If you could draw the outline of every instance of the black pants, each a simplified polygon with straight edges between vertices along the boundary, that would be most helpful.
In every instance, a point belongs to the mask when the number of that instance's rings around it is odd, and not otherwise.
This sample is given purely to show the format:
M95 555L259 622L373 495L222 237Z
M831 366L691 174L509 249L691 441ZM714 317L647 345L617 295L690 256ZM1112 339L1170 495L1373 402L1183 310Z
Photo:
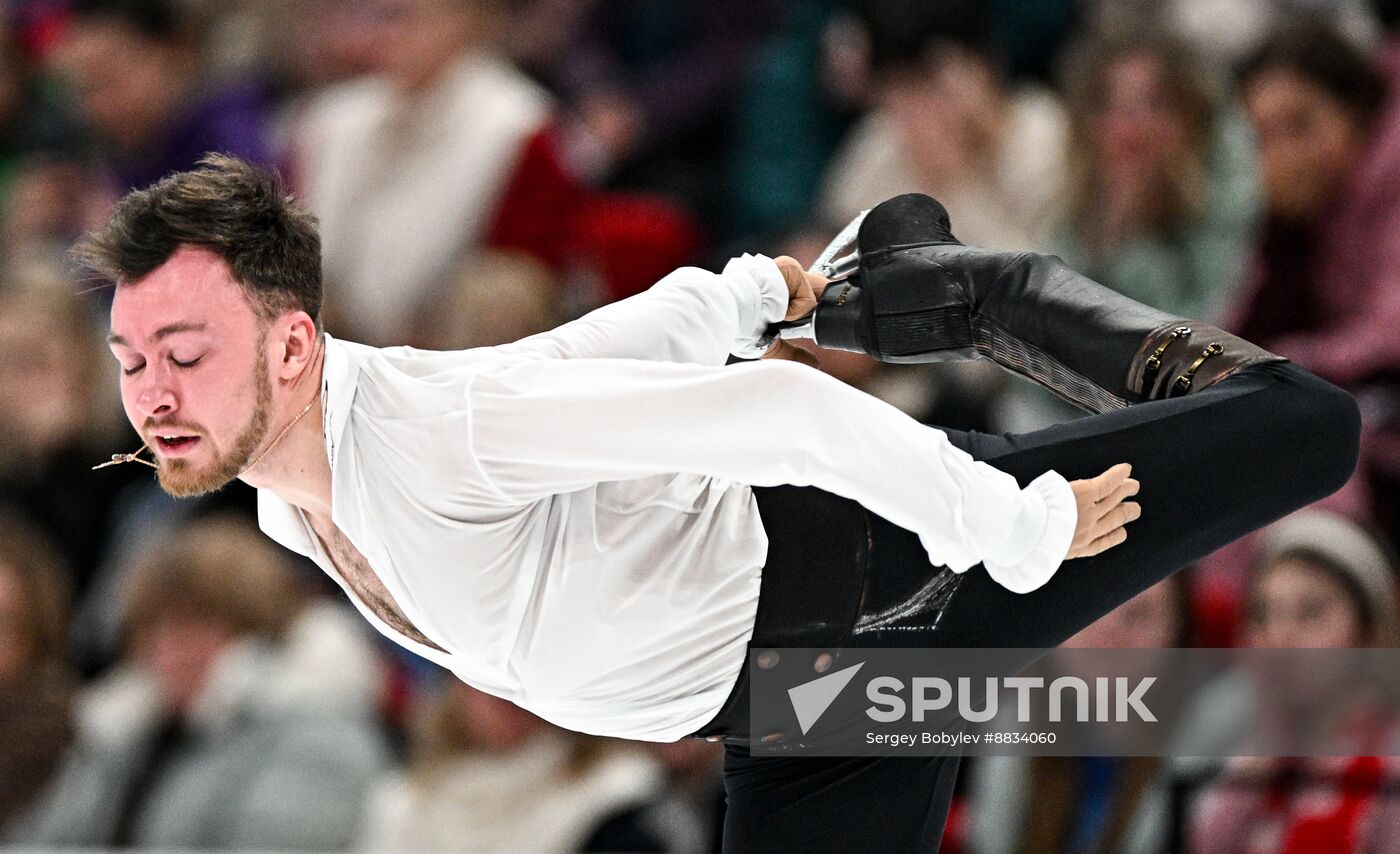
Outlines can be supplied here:
M1095 557L1067 561L1046 585L1026 595L1000 588L979 566L960 576L930 565L914 534L876 519L870 569L874 582L919 591L929 604L904 615L867 613L852 645L878 647L1054 647L1130 598L1206 554L1341 487L1353 472L1358 452L1359 414L1349 395L1291 363L1270 363L1249 369L1184 398L1152 402L1027 433L1000 435L947 431L954 445L1016 477L1023 486L1050 468L1071 480L1094 477L1116 463L1129 462L1140 485L1141 518L1129 524L1126 542ZM958 762L957 757L750 757L746 747L727 746L724 772L728 803L724 840L726 852L767 851L893 852L936 851L949 808Z

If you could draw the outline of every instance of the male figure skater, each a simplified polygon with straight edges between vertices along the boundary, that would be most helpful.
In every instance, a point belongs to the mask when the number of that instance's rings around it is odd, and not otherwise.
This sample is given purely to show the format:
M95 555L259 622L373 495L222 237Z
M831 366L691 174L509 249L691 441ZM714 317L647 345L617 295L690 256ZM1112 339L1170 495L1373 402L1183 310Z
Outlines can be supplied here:
M957 760L912 758L828 760L747 756L743 694L747 646L879 645L1048 647L1201 554L1339 487L1354 466L1359 419L1350 397L1291 364L1208 326L1185 330L1040 256L962 251L939 208L899 205L873 211L861 233L862 254L886 259L869 281L951 270L945 309L968 320L905 330L919 347L967 355L975 348L1107 413L1027 435L956 434L921 426L891 407L805 367L778 360L724 367L727 355L761 356L756 343L774 321L807 313L825 282L756 255L733 260L721 275L681 269L644 294L509 346L445 353L352 345L322 333L318 238L313 223L263 170L218 156L123 199L106 228L84 239L77 255L116 282L110 338L128 417L154 453L161 484L174 495L197 495L239 478L259 489L260 526L278 542L317 561L379 631L472 684L573 730L656 741L697 734L726 739L729 849L904 850L937 844ZM878 610L866 600L866 579L905 582L908 599ZM1214 352L1207 369L1190 357L1208 339ZM1171 380L1194 379L1172 397Z

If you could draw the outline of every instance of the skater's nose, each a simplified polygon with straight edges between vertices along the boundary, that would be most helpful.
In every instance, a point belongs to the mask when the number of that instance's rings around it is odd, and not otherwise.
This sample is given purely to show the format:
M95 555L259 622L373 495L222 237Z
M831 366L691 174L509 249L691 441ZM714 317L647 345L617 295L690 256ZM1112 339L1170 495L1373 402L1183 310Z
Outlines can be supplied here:
M178 399L175 391L167 376L163 376L160 370L149 370L142 373L147 375L140 378L135 400L137 410L143 417L158 417L172 414L178 408Z

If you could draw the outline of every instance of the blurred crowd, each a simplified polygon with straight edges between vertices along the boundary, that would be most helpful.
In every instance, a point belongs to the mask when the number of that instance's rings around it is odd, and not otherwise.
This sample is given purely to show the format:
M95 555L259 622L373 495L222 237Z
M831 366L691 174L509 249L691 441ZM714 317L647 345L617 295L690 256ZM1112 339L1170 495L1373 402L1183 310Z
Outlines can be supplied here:
M327 329L350 340L446 349L506 343L640 291L680 264L717 267L743 250L810 260L858 211L902 191L937 195L964 243L1055 253L1103 283L1160 309L1219 324L1350 390L1363 407L1363 462L1347 488L1144 593L1070 642L1087 647L1366 647L1398 644L1394 545L1400 541L1400 9L1396 0L281 0L12 0L0 4L0 521L0 842L40 847L405 851L716 851L723 810L719 746L696 739L646 746L575 735L457 682L372 634L324 575L260 537L248 488L177 503L140 466L90 467L137 444L115 398L117 364L103 351L111 287L72 267L65 250L124 194L220 150L276 167L322 223ZM974 759L965 763L943 850L955 852L1307 852L1400 852L1400 728L1359 700L1343 727L1356 755L1329 760L1247 760L1199 773L1171 759ZM983 363L895 367L847 353L820 353L822 368L935 426L1017 432L1083 416L1053 396ZM1221 692L1217 719L1249 707L1244 690Z

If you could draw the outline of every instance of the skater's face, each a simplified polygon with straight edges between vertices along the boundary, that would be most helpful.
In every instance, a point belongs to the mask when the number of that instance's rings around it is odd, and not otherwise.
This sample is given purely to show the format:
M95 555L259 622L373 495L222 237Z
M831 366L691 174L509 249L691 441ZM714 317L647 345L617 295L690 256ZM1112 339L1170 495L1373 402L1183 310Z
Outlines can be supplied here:
M172 495L183 497L214 491L238 476L266 441L273 403L272 379L269 372L268 322L258 317L244 289L233 278L225 261L206 249L184 247L144 278L117 286L112 309L111 351L121 366L121 395L127 418L155 454L161 486Z
M1244 102L1257 138L1258 154L1267 205L1273 215L1290 221L1308 221L1320 215L1339 194L1367 139L1362 121L1340 101L1318 85L1287 69L1262 70L1244 88Z
M1367 645L1359 605L1344 585L1327 570L1301 558L1285 557L1266 565L1257 576L1249 607L1247 637L1250 646L1258 648L1351 648Z

